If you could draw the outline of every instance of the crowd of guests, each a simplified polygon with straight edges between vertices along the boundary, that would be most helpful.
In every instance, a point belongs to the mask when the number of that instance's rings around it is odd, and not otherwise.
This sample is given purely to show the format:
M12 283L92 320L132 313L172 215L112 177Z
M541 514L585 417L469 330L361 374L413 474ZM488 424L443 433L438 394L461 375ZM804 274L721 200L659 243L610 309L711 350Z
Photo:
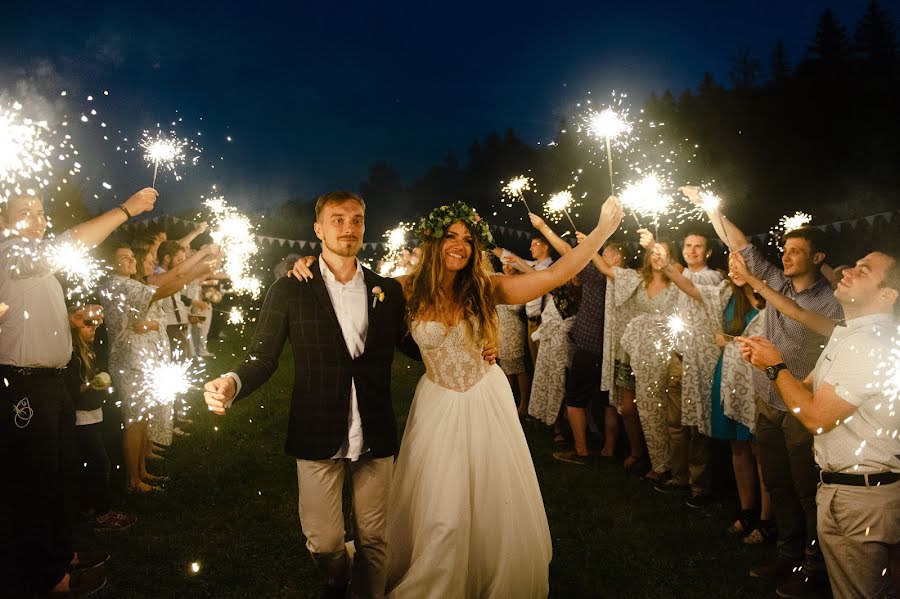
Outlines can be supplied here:
M900 273L896 251L881 247L851 265L834 269L827 267L823 232L809 226L785 233L781 267L769 262L738 228L715 209L706 213L718 237L730 250L727 273L708 267L714 244L704 229L686 231L680 247L639 230L643 255L637 268L629 268L625 246L610 242L574 280L529 306L498 306L501 335L499 361L519 399L519 411L552 426L556 459L580 467L615 458L622 429L625 437L624 467L640 474L660 493L682 495L686 506L702 511L714 500L713 452L729 447L740 508L727 530L749 544L773 543L772 559L751 569L749 576L776 579L779 597L825 596L829 586L836 597L886 597L900 574L900 419L884 390L885 366L899 332L895 320ZM540 216L529 214L535 233L530 244L531 261L502 248L494 249L505 276L550 266L552 249L562 256L572 248ZM685 187L684 196L701 208L699 188Z
M165 231L151 231L129 237L120 227L130 219L152 209L158 193L147 187L117 207L56 236L46 239L47 222L41 197L22 195L0 204L0 297L7 308L0 316L0 365L5 411L2 427L4 480L8 481L3 514L3 591L11 595L82 596L103 587L106 581L105 563L109 558L107 551L81 551L76 529L81 525L97 533L122 532L135 524L137 517L113 508L110 453L124 457L126 491L133 493L159 493L166 478L152 473L147 463L161 459L178 431L176 418L187 423L187 415L174 404L156 399L144 369L172 361L199 360L212 356L206 345L219 278L220 248L210 244L194 250L190 245L205 229L204 222L179 240L168 240ZM66 265L55 258L60 248L72 244L97 249L112 269L90 296L67 289ZM111 431L105 414L121 425Z

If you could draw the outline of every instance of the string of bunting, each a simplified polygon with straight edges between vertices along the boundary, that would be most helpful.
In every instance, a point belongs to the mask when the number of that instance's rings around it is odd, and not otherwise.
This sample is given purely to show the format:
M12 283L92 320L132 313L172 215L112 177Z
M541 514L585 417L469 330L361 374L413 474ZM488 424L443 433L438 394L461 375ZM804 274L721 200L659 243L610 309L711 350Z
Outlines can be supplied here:
M853 230L862 222L866 222L869 226L873 225L878 218L882 218L886 223L890 223L894 220L900 220L900 210L883 212L854 219L837 221L832 223L820 225L811 225L815 228L826 232L830 229L839 232L849 229ZM317 249L321 242L315 241L290 239L261 235L256 235L257 242L269 246L277 245L281 247ZM129 229L146 229L152 224L160 224L164 226L169 222L191 226L196 223L177 217L163 214L131 222L125 227ZM497 225L490 227L495 236L511 237L523 239L530 237L533 232L504 226ZM362 245L365 250L386 250L386 242L377 242L367 242ZM755 243L764 244L769 237L769 233L760 233L748 236Z

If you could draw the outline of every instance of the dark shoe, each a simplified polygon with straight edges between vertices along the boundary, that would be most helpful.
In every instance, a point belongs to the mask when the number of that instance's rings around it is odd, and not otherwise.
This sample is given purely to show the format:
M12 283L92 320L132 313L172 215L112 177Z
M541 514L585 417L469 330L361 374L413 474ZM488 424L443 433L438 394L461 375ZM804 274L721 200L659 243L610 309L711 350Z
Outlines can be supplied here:
M780 556L773 560L764 564L751 568L749 575L756 578L763 578L784 579L792 575L800 568L801 560L795 560Z
M658 483L653 486L654 490L661 493L666 494L686 493L690 492L690 484L685 485L679 484L672 479L669 479L664 482Z
M568 451L555 452L552 454L554 459L568 463L580 465L584 465L588 463L590 456L583 456L576 453L573 449Z
M560 447L564 447L569 445L568 439L561 433L556 433L553 438L553 443Z
M348 597L349 585L345 585L338 587L326 585L321 595L322 599L344 599Z
M70 568L72 572L91 569L106 563L110 557L110 553L100 550L87 551L77 551L76 554L79 561L75 564L71 564Z
M712 502L712 494L694 494L684 503L687 507L695 509L703 509L708 507Z
M89 522L95 533L99 533L118 532L126 530L135 524L138 518L135 515L115 511L111 511L94 518Z
M784 598L801 599L821 597L827 596L827 591L828 587L827 576L824 572L806 570L805 568L800 568L776 589L776 595Z
M49 599L68 598L77 598L90 596L100 590L106 585L107 579L105 568L96 567L91 569L74 571L69 574L69 590L65 591L52 591L37 596Z
M727 533L735 535L746 536L754 530L755 515L754 510L748 509L746 510L742 510L729 527L728 526Z

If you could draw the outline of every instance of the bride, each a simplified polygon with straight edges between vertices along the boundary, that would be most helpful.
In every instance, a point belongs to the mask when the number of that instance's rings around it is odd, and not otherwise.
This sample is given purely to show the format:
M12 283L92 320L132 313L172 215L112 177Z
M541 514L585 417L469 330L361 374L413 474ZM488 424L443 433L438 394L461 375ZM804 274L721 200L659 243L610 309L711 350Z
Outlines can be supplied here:
M546 597L548 593L548 568L552 552L549 530L539 486L508 381L500 367L487 365L481 355L484 342L497 343L496 304L522 304L560 286L580 271L619 225L623 215L619 201L611 196L603 205L598 225L580 244L547 269L515 277L493 276L484 252L494 244L489 229L472 209L462 202L437 208L415 228L423 254L413 274L399 277L406 297L411 334L421 350L426 372L418 384L407 421L391 489L387 526L388 566L388 595L393 598Z

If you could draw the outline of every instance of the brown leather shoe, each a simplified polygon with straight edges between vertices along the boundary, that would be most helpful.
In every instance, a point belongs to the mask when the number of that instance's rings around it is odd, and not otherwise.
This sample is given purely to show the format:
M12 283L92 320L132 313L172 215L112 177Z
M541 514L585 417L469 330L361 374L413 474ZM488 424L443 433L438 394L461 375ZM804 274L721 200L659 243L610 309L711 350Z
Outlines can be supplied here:
M52 591L37 596L46 599L77 598L90 596L100 590L106 585L107 579L105 568L101 567L88 568L90 569L73 571L69 575L69 589L64 591Z

